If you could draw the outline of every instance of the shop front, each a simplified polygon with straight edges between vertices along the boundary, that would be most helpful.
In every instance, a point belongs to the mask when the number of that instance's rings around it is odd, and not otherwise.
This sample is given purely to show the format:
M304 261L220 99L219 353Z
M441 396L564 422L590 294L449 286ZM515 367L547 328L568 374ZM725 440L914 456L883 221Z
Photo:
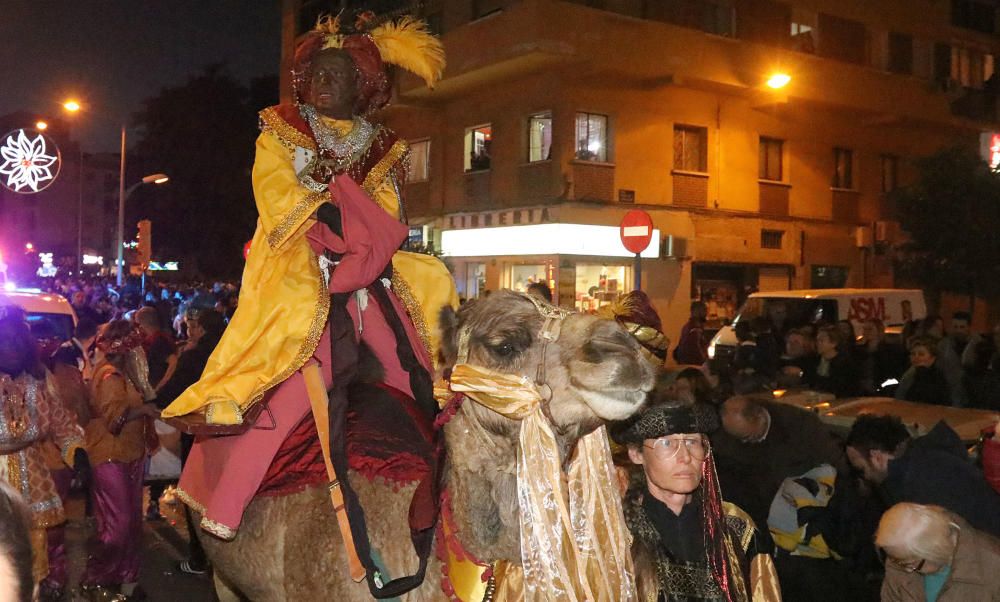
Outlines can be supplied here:
M494 290L507 289L523 292L533 283L543 282L552 290L554 304L590 313L612 303L631 290L633 281L633 259L621 245L617 227L574 224L539 224L524 226L446 230L441 234L441 249L455 276L461 297L472 300ZM659 256L659 245L654 244L641 256L650 260ZM659 232L654 230L654 240L659 240Z

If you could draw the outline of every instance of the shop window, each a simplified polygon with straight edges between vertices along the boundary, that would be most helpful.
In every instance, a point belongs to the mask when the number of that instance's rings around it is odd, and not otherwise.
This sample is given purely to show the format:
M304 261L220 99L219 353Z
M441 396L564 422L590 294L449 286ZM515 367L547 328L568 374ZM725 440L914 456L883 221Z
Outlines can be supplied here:
M586 312L595 311L620 299L622 295L628 292L628 278L630 274L630 269L623 265L577 264L575 272L576 278L575 303L576 309Z
M707 128L682 125L675 125L674 130L674 170L697 172L707 172Z
M530 116L528 122L528 162L534 162L543 161L551 159L550 155L552 138L552 116L550 111L536 114Z
M430 142L427 138L423 140L413 141L409 143L410 150L409 163L409 167L407 171L407 182L420 182L429 180L429 158Z
M778 139L761 137L759 144L759 179L773 181L782 181L783 177L783 141Z
M576 113L576 150L575 159L583 161L607 162L607 144L608 140L607 129L607 123L608 119L606 115L587 113Z
M816 289L835 288L845 288L849 272L849 268L842 266L830 266L814 265L811 267L810 288Z
M761 229L761 249L781 249L783 239L784 231L780 230L775 230Z
M833 175L832 184L833 188L854 190L853 173L853 151L849 149L838 148L834 148L834 157L835 167Z
M549 280L549 267L545 264L536 264L534 265L515 265L511 266L511 289L518 292L525 293L530 285L539 282L543 283L552 288L553 283Z
M491 156L490 151L492 139L492 128L490 124L486 124L474 127L467 128L465 132L465 171L467 172L487 170L491 168Z
M474 299L480 297L486 289L486 263L469 263L467 266L467 272L464 295L466 299Z
M890 72L901 74L911 74L913 71L913 39L910 35L894 32L890 32L888 36L888 60L887 67Z
M990 34L995 33L996 8L992 3L975 0L951 0L951 15L952 25Z
M899 160L898 157L891 155L881 155L880 160L881 186L881 193L887 193L891 192L897 188L898 164Z

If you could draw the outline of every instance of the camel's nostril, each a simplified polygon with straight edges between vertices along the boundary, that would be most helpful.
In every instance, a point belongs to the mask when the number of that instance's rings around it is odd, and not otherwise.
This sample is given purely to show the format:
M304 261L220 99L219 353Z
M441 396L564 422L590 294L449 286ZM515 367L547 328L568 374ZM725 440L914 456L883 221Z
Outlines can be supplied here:
M587 346L593 353L605 356L615 354L631 354L635 352L628 340L621 337L613 336L611 337L595 337L588 342Z

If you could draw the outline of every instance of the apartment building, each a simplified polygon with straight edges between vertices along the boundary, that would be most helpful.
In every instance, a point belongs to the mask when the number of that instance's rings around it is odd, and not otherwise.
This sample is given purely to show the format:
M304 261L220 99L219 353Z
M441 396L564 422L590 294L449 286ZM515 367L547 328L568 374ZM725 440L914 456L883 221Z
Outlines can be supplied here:
M462 295L471 298L499 288L522 289L535 280L550 283L560 305L591 311L631 289L633 260L617 241L617 227L626 211L642 208L652 216L657 236L642 260L642 286L652 297L671 336L679 330L691 299L705 299L715 320L731 317L748 291L796 288L894 285L892 248L901 235L886 193L916 177L912 160L953 144L978 145L997 128L995 58L997 5L983 0L679 0L427 0L424 15L444 40L449 62L443 81L432 91L407 75L400 76L396 100L381 118L412 144L412 159L406 194L413 236L430 240L445 252Z

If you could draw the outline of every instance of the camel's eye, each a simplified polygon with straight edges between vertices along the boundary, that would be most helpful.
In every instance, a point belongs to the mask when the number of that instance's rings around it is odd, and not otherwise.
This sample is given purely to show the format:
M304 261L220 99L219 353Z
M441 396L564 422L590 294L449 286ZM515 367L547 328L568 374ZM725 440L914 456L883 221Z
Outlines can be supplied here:
M513 345L507 342L491 346L491 351L496 355L502 358L509 358L515 353L515 349Z

